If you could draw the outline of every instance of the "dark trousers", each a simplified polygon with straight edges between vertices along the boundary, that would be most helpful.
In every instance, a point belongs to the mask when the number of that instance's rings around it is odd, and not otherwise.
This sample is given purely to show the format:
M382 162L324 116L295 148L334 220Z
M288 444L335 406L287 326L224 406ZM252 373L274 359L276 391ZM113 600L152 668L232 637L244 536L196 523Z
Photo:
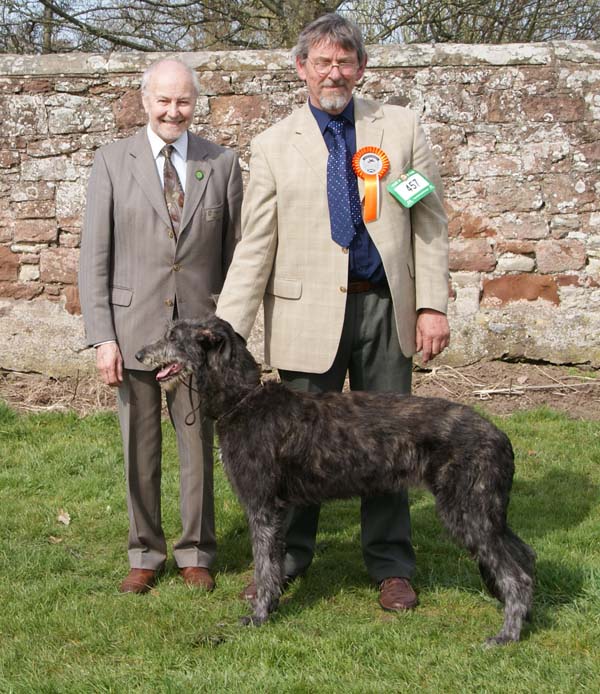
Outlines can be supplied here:
M351 390L409 393L411 388L412 360L401 353L396 330L391 297L387 287L367 292L348 295L344 325L338 351L332 367L324 374L316 374L279 370L282 381L290 388L305 392L341 391L348 372ZM392 576L411 578L414 571L415 557L411 542L410 518L407 493L361 498L361 538L364 561L371 578L377 582ZM286 537L285 575L294 576L304 573L310 564L314 554L320 507L318 505L292 509L289 515Z

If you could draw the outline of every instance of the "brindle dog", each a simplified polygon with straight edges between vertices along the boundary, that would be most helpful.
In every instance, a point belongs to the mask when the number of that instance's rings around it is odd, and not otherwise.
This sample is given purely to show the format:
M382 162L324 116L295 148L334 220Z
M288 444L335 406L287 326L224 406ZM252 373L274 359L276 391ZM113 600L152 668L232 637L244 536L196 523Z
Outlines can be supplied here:
M261 384L259 368L244 343L228 323L214 316L202 321L182 320L173 322L162 339L138 352L138 361L158 369L157 379L168 387L195 375L204 413L215 420L225 471L246 513L251 531L257 593L253 615L243 621L261 625L277 607L283 584L284 520L288 507L319 503L328 499L383 494L414 485L423 485L434 494L437 512L450 534L476 558L485 585L504 605L504 627L486 642L500 644L519 640L523 621L530 613L533 595L535 552L507 526L507 510L514 471L513 447L505 434L469 407L441 399L366 392L309 394L294 392L274 381Z

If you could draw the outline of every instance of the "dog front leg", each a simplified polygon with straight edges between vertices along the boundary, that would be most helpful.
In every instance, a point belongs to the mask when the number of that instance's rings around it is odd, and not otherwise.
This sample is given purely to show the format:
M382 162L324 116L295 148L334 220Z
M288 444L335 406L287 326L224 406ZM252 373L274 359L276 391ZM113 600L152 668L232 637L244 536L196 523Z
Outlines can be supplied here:
M262 625L268 618L270 613L277 609L279 598L282 592L283 576L283 512L272 508L262 508L256 511L247 511L248 518L252 541L253 554L255 569L255 582L257 590L257 595L254 605L254 614L241 620L246 624Z

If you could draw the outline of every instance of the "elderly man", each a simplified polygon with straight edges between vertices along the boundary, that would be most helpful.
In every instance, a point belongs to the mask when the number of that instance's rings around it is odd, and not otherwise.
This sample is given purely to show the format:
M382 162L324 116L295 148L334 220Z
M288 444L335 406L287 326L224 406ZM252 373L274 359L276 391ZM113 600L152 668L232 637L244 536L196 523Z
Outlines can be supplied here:
M328 14L312 22L301 33L295 51L296 70L308 88L308 103L253 139L249 184L244 203L242 237L218 303L217 314L230 322L242 337L248 336L260 304L264 298L266 362L278 368L282 381L293 388L314 392L341 390L348 372L352 390L410 392L413 353L420 351L425 362L440 353L450 341L446 315L448 292L448 240L440 177L423 132L414 113L405 108L381 104L353 96L354 87L365 71L367 56L358 27L336 14ZM363 556L370 576L380 588L379 601L385 610L411 609L418 601L410 582L415 565L407 497L403 494L362 499L361 514ZM296 509L289 519L286 540L285 574L288 582L306 571L314 555L319 507ZM256 589L250 584L243 595L252 599Z
M166 59L151 65L142 77L142 100L149 124L133 136L111 144L97 151L89 183L81 253L79 285L87 342L96 348L96 364L104 383L118 388L118 409L123 441L129 517L128 553L131 570L119 588L123 592L146 593L154 584L165 564L167 548L161 521L160 489L161 473L161 391L154 374L134 359L140 347L162 336L170 319L197 317L214 308L212 297L220 292L239 236L242 181L236 154L189 132L199 91L197 75L180 60ZM209 570L216 552L213 500L212 465L213 425L197 413L192 383L167 394L167 406L177 437L180 468L180 506L182 533L172 552L185 583L211 591L215 584Z

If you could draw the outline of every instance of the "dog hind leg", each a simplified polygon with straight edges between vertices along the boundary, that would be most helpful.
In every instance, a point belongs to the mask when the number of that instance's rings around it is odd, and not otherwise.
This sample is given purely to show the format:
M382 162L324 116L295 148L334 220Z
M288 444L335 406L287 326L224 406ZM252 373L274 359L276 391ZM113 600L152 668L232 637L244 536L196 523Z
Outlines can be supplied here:
M283 563L284 549L283 526L283 511L275 508L263 508L255 511L246 509L252 540L253 557L255 568L255 580L257 595L254 605L254 615L241 619L244 624L262 625L268 618L270 613L276 610L283 585Z
M523 621L529 618L533 599L534 571L535 556L533 550L507 527L503 534L492 539L476 549L481 574L487 586L495 588L492 592L504 605L504 621L501 631L495 636L488 638L486 642L489 645L500 645L519 640Z
M481 576L490 593L504 604L504 622L501 632L487 640L487 644L502 644L519 640L523 621L530 614L533 592L535 554L532 549L506 526L506 495L502 494L502 490L498 484L490 493L479 490L477 494L465 495L461 498L446 486L442 493L436 494L436 507L440 518L453 537L468 550L478 562Z

